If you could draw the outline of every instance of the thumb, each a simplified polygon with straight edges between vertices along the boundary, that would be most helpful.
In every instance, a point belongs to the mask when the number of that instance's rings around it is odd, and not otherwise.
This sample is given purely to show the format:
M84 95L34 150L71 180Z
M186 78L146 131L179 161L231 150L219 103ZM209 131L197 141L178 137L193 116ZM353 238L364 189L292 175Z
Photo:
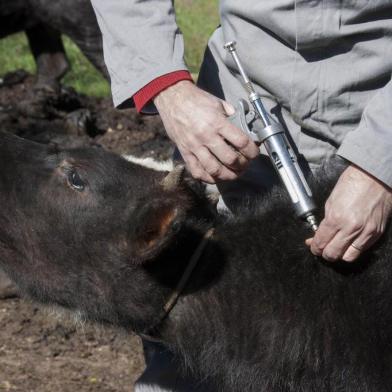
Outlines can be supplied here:
M221 100L222 105L226 115L229 116L233 115L235 113L235 109L234 106L227 102L223 100Z
M309 238L305 240L305 243L307 246L311 246L313 239L314 238Z

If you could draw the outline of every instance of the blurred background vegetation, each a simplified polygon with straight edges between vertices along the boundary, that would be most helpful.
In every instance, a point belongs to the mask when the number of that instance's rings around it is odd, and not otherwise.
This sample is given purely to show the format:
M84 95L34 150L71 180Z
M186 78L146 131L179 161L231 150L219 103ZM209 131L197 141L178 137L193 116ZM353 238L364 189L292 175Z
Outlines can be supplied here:
M197 74L208 38L219 23L218 12L218 0L175 0L177 21L184 35L186 52L186 60L191 72ZM109 95L109 88L108 84L99 73L88 61L81 53L77 46L68 38L64 36L64 42L68 58L71 64L71 71L67 73L63 81L67 85L74 87L77 91L89 95L102 97ZM0 40L0 75L18 69L24 69L32 73L35 73L35 65L24 33L19 33Z

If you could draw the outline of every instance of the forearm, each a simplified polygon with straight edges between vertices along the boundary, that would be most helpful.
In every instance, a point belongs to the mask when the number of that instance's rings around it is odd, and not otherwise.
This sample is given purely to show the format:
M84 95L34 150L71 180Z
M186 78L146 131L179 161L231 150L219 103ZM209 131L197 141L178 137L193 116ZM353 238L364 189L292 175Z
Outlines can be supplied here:
M183 60L184 52L183 37L176 23L175 18L174 8L171 0L115 0L111 1L103 0L91 0L94 8L103 37L104 57L111 79L113 99L116 106L132 101L132 97L146 85L161 76L179 70L188 70Z

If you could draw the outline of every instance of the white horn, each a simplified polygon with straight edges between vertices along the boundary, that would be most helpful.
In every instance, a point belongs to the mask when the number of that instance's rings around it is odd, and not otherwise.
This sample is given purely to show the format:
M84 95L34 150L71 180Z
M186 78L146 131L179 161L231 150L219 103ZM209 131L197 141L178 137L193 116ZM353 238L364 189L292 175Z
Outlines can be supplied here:
M181 164L175 166L173 170L163 179L161 183L164 189L164 190L169 191L176 189L180 184L183 178L183 175L185 171L185 166Z

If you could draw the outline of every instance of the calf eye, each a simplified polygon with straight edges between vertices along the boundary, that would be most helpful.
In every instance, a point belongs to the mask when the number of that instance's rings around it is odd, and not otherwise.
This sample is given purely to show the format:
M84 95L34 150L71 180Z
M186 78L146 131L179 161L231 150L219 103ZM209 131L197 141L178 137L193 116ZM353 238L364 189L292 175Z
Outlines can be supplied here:
M68 181L71 186L72 187L79 191L83 191L85 187L85 184L82 180L79 175L76 171L72 170L68 175Z

